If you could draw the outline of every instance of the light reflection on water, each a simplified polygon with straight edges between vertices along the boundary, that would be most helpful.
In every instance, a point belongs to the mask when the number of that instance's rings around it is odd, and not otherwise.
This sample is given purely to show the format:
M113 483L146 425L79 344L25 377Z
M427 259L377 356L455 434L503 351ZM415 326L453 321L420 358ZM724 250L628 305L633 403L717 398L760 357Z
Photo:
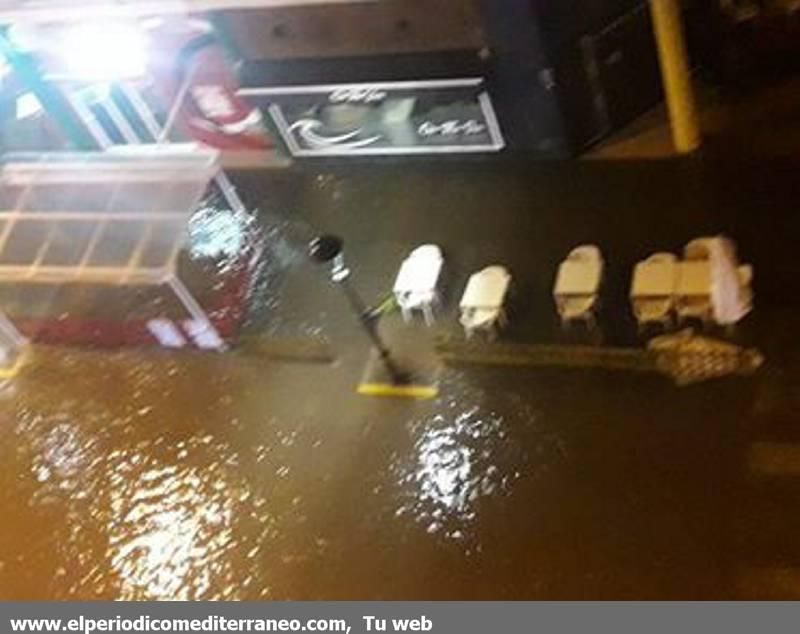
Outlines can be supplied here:
M86 459L91 449L91 444L84 444L78 428L68 421L55 423L44 436L40 439L41 443L32 469L36 480L43 483L55 476L60 483L60 488L70 488L72 480L86 464Z
M283 369L230 356L50 352L43 364L22 377L2 404L0 422L8 433L0 437L0 507L8 511L0 538L0 596L17 598L218 599L459 596L472 588L483 597L512 596L544 580L517 579L531 586L496 586L524 558L554 575L566 564L577 575L584 561L569 554L586 542L579 531L600 536L597 543L626 562L634 533L638 555L648 551L652 522L628 531L638 488L628 489L628 467L640 464L654 491L663 490L649 465L663 453L654 433L671 442L683 437L649 416L651 408L632 392L611 393L603 380L578 403L573 386L590 387L595 380L550 383L447 372L439 399L431 403L398 403L348 397L349 383L330 380L331 369ZM587 474L613 482L600 503L584 497L593 490ZM432 570L427 581L416 571L445 556L452 567ZM564 475L581 460L580 486L564 484ZM600 569L609 562L601 555L592 563ZM598 410L611 417L595 426ZM678 511L668 505L663 514L670 518ZM393 570L394 579L385 579L384 568ZM439 585L452 582L448 595Z
M513 494L516 482L522 478L533 480L540 478L561 458L561 445L558 437L541 429L538 416L531 405L523 401L516 393L499 391L492 400L485 391L468 385L463 377L452 378L446 387L447 398L440 399L435 405L436 413L411 423L409 428L413 441L412 458L396 453L390 470L399 487L400 504L395 511L395 517L409 516L429 534L435 534L445 539L464 543L467 554L482 547L476 529L482 499L507 497ZM533 432L538 437L533 455L524 447L522 439Z
M120 600L221 598L208 595L219 590L219 579L231 578L231 561L227 550L236 546L232 532L235 502L227 488L231 485L215 466L201 473L196 469L180 469L174 465L149 468L132 477L121 468L111 482L110 505L112 524L109 528L109 566L120 578ZM225 598L236 598L235 594L224 590Z
M242 563L255 556L275 528L264 499L242 473L240 453L223 434L219 436L190 420L202 416L234 424L228 376L206 378L196 365L165 357L148 359L146 355L82 355L53 353L43 375L19 381L19 394L11 398L14 436L0 443L4 466L0 478L13 487L5 492L5 503L24 509L20 517L10 517L6 527L17 543L0 545L0 593L7 597L15 576L18 584L31 577L27 595L66 598L167 599L236 599L243 593L262 597L268 590L266 583L250 588L257 576ZM48 382L48 372L72 375L73 382ZM2 575L10 546L18 552L7 575ZM192 377L205 385L202 395L192 389ZM183 410L190 393L194 407Z
M300 596L314 588L314 567L349 550L351 539L360 535L362 518L345 506L336 506L337 525L327 525L331 495L357 496L365 476L349 462L353 446L362 443L337 416L324 425L266 413L260 392L242 392L242 386L262 384L264 367L237 364L231 357L176 357L172 355L53 353L45 365L18 384L19 394L11 398L15 442L0 444L4 482L12 481L24 464L29 484L6 492L15 503L25 500L28 516L10 521L22 555L8 574L31 574L30 594L66 598L172 599L221 599ZM476 528L482 500L509 496L520 478L535 471L516 434L536 430L537 416L511 393L486 405L487 393L454 381L448 386L450 396L433 404L428 413L405 424L411 445L391 452L386 463L375 462L371 477L378 477L376 508L392 509L369 529L404 524L408 517L425 535L461 544L464 552L481 551ZM28 544L23 538L33 517L42 522L42 533ZM53 383L49 374L74 377L72 382ZM42 577L50 579L48 589L33 589ZM0 584L6 585L11 577L0 572ZM7 461L9 449L17 459Z

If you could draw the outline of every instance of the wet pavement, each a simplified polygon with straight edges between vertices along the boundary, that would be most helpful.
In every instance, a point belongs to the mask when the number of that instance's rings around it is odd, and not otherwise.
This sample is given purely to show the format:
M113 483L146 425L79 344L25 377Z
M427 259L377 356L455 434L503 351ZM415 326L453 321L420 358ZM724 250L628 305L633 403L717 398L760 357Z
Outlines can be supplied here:
M240 190L258 212L266 247L242 346L222 355L181 352L39 349L27 370L0 391L0 504L0 597L22 599L485 599L726 598L800 595L796 465L790 449L797 441L800 354L793 334L798 315L796 241L795 165L732 166L718 163L524 164L369 165L341 171L319 168L239 176ZM618 346L638 343L625 296L632 263L656 250L676 250L698 234L724 231L739 241L742 259L756 266L756 312L732 335L735 341L763 349L768 364L761 374L678 389L663 377L589 370L447 369L435 401L386 400L359 396L354 391L367 357L367 343L326 274L305 261L302 246L318 230L343 234L359 288L369 300L385 297L403 256L421 241L441 244L448 262L447 307L433 334L419 327L418 337L458 333L454 307L468 274L491 263L505 263L516 279L508 339L529 342L564 341L549 295L557 262L577 243L594 241L604 249L609 270L600 322L604 341ZM335 352L336 363L280 363L261 352L263 343L300 338L322 340ZM399 316L391 315L385 327L400 329Z

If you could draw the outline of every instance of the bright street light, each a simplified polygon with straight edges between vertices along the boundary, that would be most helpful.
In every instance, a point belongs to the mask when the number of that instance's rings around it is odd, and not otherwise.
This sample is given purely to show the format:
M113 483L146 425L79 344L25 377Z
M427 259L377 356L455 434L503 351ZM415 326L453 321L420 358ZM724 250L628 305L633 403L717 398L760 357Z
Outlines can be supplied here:
M113 81L138 78L146 75L148 42L145 32L135 24L125 23L94 23L70 26L63 32L60 53L68 75L75 79L94 82Z

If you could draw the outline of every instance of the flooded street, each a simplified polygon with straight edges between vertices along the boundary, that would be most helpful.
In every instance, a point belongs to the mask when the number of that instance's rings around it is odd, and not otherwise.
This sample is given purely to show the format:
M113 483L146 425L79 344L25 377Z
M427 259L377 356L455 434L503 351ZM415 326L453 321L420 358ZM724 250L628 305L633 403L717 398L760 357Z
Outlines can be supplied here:
M500 597L659 593L714 592L709 579L694 577L697 564L714 565L724 556L717 532L725 493L719 454L731 441L715 436L724 426L693 404L659 379L641 379L623 387L606 377L534 376L528 379L494 381L492 376L447 374L440 399L428 404L355 400L346 383L328 386L330 369L293 368L294 377L275 377L271 366L233 357L177 359L158 354L61 353L48 350L4 398L6 434L2 446L2 506L6 512L2 543L4 595L21 597L154 599L159 598ZM639 391L662 399L660 408L643 404ZM291 402L304 383L314 391ZM670 420L681 405L686 422Z
M0 596L8 599L721 599L752 595L751 579L800 566L800 544L794 544L800 489L775 489L752 472L751 443L800 441L794 426L800 400L796 371L800 363L791 335L799 308L781 303L773 289L795 272L758 224L771 222L752 213L761 192L703 186L679 164L611 168L566 166L483 172L473 164L456 178L443 168L242 176L240 190L258 210L267 245L241 345L227 353L38 348L27 368L0 390ZM455 307L466 277L477 268L497 262L507 263L517 280L509 340L562 342L549 293L557 261L574 245L589 240L603 245L610 266L601 325L606 342L633 346L637 340L626 298L631 263L655 249L678 251L688 239L710 231L730 233L757 271L756 312L734 335L736 341L763 349L768 367L756 377L728 379L680 389L658 375L593 370L445 369L437 399L417 402L356 395L368 348L338 291L303 257L298 245L310 226L343 234L358 286L369 300L384 297L403 256L420 242L437 242L447 254L450 292L435 332L457 334ZM301 337L323 339L334 352L336 363L285 363L259 353L257 342ZM386 327L400 328L395 314Z

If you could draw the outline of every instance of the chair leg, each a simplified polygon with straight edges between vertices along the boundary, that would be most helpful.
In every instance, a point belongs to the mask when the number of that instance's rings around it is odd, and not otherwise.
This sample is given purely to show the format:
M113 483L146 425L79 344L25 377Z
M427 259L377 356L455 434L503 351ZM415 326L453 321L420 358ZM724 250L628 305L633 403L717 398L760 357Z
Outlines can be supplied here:
M503 308L499 310L497 322L500 326L504 328L506 327L508 322L506 313L504 308Z
M410 311L406 308L402 306L401 311L404 322L408 323L412 320L412 316Z
M431 327L435 324L435 319L431 305L425 305L422 309L425 322L427 327Z

